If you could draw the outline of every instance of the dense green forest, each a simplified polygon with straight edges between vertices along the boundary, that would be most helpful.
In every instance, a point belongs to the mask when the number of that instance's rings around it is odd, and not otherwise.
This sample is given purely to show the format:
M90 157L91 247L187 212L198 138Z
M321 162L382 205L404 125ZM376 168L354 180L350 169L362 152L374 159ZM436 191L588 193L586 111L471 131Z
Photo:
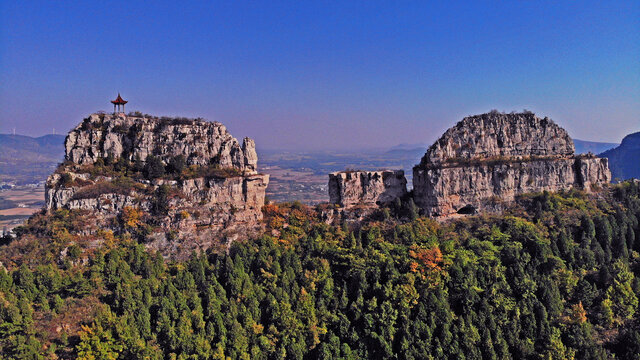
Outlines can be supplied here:
M87 218L83 213L62 211L34 216L20 231L18 239L0 245L0 352L5 359L71 358L94 359L362 359L640 359L640 320L638 302L640 295L640 184L627 182L591 195L578 191L534 194L520 199L520 204L501 215L482 215L441 223L417 216L410 206L397 205L383 210L368 222L334 227L321 222L317 211L297 203L265 205L266 234L252 241L233 244L228 253L194 254L188 262L171 262L149 251L128 234L101 233L98 240L80 232Z

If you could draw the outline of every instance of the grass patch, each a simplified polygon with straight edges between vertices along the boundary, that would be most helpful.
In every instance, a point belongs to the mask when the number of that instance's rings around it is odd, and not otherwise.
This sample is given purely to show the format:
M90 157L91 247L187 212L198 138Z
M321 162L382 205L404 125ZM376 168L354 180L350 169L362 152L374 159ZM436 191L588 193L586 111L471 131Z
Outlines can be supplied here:
M90 198L95 198L103 194L109 194L111 193L123 195L129 195L135 191L146 191L146 186L137 182L130 178L126 177L121 177L111 181L103 181L95 183L91 185L80 188L74 195L72 199L74 200Z

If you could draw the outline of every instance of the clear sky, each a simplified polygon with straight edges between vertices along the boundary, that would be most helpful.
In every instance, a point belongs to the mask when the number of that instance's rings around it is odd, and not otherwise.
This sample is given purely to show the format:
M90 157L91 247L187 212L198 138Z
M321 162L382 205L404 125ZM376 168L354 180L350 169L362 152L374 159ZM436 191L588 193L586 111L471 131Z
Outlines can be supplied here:
M528 109L552 118L578 139L618 142L627 133L640 131L640 1L433 1L400 2L352 1L254 1L30 1L0 0L0 132L7 133L15 127L18 133L33 135L67 131L92 111L112 109L110 102L120 92L129 103L127 109L162 115L198 116L223 122L236 137L252 136L261 148L302 149L341 149L390 146L400 143L431 143L446 129L465 116L495 109L506 111Z

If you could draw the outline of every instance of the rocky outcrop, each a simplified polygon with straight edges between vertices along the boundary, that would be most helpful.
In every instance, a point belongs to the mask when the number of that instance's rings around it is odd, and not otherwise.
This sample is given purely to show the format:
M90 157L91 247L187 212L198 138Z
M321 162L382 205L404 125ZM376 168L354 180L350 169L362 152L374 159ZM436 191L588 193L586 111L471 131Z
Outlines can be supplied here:
M345 207L350 207L356 205L384 205L404 196L407 194L406 181L403 170L386 170L382 171L348 171L336 172L329 174L329 190L330 202Z
M148 247L158 250L166 256L181 258L189 256L192 251L226 246L231 240L249 237L261 229L262 212L269 176L257 172L257 156L253 139L245 138L242 145L228 133L222 124L197 120L93 114L69 133L65 143L66 161L47 179L45 197L47 210L67 209L85 211L93 220L94 227L85 230L89 234L102 230L111 230L117 233L128 232L142 239ZM184 170L153 177L145 177L147 172L135 167L150 155L154 155L167 170L172 160L182 154L186 162Z
M554 156L572 156L575 151L573 142L566 131L547 118L539 118L532 113L505 114L494 111L486 114L467 117L451 128L429 148L421 162L424 165L438 165L443 163L463 160L482 159L502 157L509 158L539 156L549 157Z
M413 184L414 188L414 200L429 216L443 216L473 213L477 211L496 210L515 199L520 194L543 191L557 191L577 187L590 191L594 187L609 182L611 177L606 160L590 156L575 157L573 143L566 131L547 118L538 118L533 113L509 114L493 113L467 117L450 129L428 149L420 164L414 168Z
M575 158L575 169L577 178L575 186L579 187L588 191L594 188L598 187L611 181L612 179L612 175L609 166L609 159L596 157L592 155L583 155Z
M125 157L132 161L138 158L144 161L149 155L159 156L165 163L172 157L183 155L188 165L218 165L222 167L233 167L249 174L257 172L257 157L254 141L246 137L241 145L227 130L225 126L217 122L209 122L198 119L174 118L161 118L146 116L127 116L123 114L92 114L69 133L65 141L66 160L79 164L93 164L100 158L106 158L110 155L116 159Z
M591 191L592 186L608 182L610 178L606 159L569 159L538 160L523 162L513 162L441 168L424 169L418 167L414 169L414 198L417 205L424 209L431 216L445 216L455 214L470 214L479 211L489 211L498 210L505 204L512 202L518 195L543 191L553 192L578 187Z

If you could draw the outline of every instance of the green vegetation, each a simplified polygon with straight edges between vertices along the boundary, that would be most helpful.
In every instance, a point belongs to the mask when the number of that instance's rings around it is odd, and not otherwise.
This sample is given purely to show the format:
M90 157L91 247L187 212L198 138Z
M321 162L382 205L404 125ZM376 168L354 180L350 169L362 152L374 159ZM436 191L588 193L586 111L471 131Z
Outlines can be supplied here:
M171 173L172 174L181 174L183 171L186 165L186 160L184 156L183 155L179 155L170 159L168 164L167 167L167 172Z
M220 167L213 158L212 164L206 165L187 165L187 161L183 155L171 157L165 161L158 156L150 155L144 160L137 158L132 162L128 160L126 156L116 159L111 155L105 158L99 158L94 164L82 165L65 162L60 165L56 172L61 174L60 186L64 187L77 186L85 186L92 182L78 178L73 179L68 171L89 174L92 180L102 177L121 178L125 177L133 179L141 178L152 179L181 180L202 177L213 177L224 178L241 176L243 172L235 168Z
M235 168L226 168L215 165L201 166L191 165L183 170L181 174L182 178L188 179L204 177L227 178L242 176L242 171Z
M160 158L152 155L149 155L145 161L145 165L143 171L144 176L148 179L154 179L163 177L165 174L165 166Z
M266 236L244 243L233 243L228 254L211 253L195 255L187 262L172 262L146 250L127 235L100 234L102 245L98 248L74 232L82 228L82 214L67 211L35 216L20 232L20 238L0 248L0 260L9 271L0 270L0 353L7 358L78 357L88 359L197 359L359 359L581 359L635 359L640 352L640 255L640 184L626 183L593 197L577 191L557 194L535 194L522 199L523 205L502 216L479 216L442 224L420 217L400 225L387 215L356 228L330 226L322 222L315 211L298 203L265 205ZM136 209L128 209L119 220L133 229L143 221Z
M555 155L549 156L530 155L528 156L522 156L518 157L504 156L476 157L472 158L460 157L454 157L448 158L441 164L426 164L421 164L429 169L442 168L449 168L473 166L488 166L490 167L508 164L518 164L522 163L550 161L561 159L564 157ZM585 155L579 155L578 158L592 158L594 155L583 154Z
M95 198L103 194L113 194L130 195L133 191L142 192L146 191L147 187L143 184L139 183L128 177L121 176L111 181L99 181L95 183L91 183L78 189L73 195L73 199L82 199Z

